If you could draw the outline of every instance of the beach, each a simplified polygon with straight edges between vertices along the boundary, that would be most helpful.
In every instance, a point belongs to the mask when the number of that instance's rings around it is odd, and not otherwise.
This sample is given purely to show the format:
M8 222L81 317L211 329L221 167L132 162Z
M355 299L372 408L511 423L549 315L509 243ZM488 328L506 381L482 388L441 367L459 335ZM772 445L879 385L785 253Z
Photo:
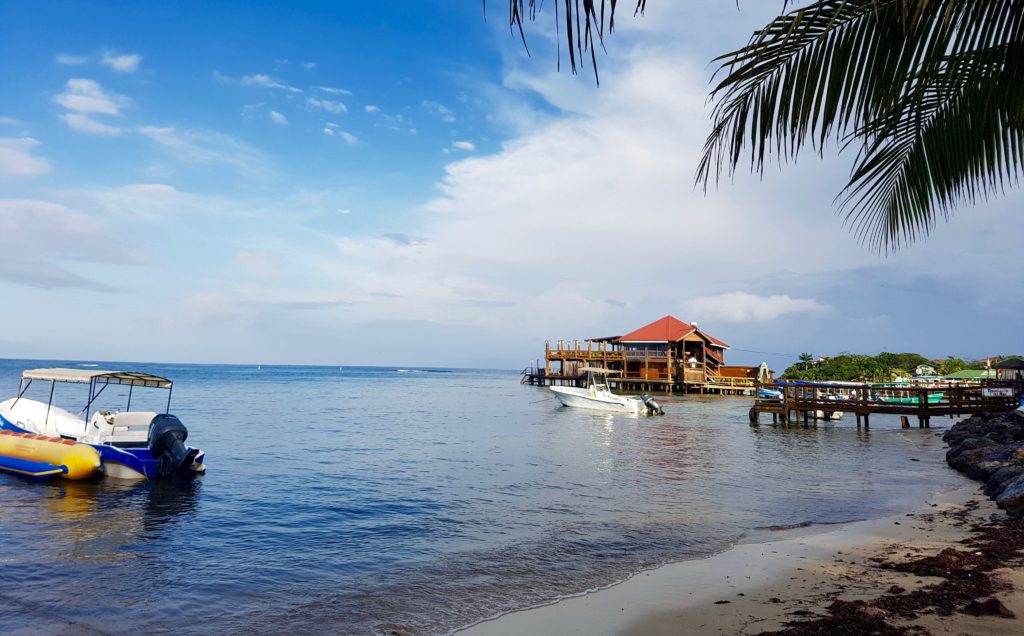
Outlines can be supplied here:
M1021 547L1021 522L1008 521L976 484L966 481L961 487L931 496L912 512L846 524L833 529L807 528L780 531L780 539L736 545L712 557L670 564L637 575L618 585L539 608L508 614L457 633L467 636L538 633L668 636L678 634L755 634L785 630L790 634L866 633L963 634L1017 634L1022 628L1017 616L1024 616L1024 574L1018 558L1006 554ZM971 529L998 519L982 539ZM991 589L976 600L965 596ZM989 615L975 616L962 612L966 610Z

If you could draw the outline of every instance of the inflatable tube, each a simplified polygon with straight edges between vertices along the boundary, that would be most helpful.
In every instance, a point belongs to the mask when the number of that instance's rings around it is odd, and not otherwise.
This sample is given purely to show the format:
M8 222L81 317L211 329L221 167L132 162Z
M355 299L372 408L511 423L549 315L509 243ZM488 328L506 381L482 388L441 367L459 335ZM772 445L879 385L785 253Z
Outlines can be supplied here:
M38 473L44 473L55 468L60 470L62 477L74 480L84 479L94 474L101 464L99 453L89 445L59 438L2 430L0 434L0 458L6 458L0 463L11 466L5 469L11 472L21 472L29 476L47 476ZM26 460L35 466L31 466L13 460ZM52 465L48 470L43 464ZM26 466L32 470L25 470Z
M15 457L0 455L0 471L11 473L25 478L39 480L47 479L64 474L64 468L45 462L38 462Z

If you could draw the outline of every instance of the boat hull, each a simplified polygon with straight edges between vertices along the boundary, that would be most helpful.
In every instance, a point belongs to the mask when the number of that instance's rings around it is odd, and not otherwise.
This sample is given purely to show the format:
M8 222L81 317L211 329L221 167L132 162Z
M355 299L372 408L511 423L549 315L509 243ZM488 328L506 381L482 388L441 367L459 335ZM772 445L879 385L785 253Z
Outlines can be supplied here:
M916 396L910 396L906 397L882 397L881 401L892 404L915 405L920 404L920 399ZM944 397L944 393L932 393L927 395L927 404L938 404Z
M815 418L828 421L833 421L842 419L844 413L840 411L825 411L819 410L815 412Z
M592 393L585 389L553 386L549 388L563 405L567 407L580 408L592 410L635 414L639 414L642 407L642 402L635 398L613 395L605 395L598 393Z
M118 448L110 445L77 443L78 446L83 446L94 450L100 461L97 467L100 473L108 477L119 479L151 479L158 478L158 459L153 457L149 448ZM17 425L0 415L0 435L5 431L25 434L36 435L35 432ZM194 461L195 465L202 466L205 458L205 452L199 450ZM195 472L202 473L204 468ZM6 471L14 473L16 469ZM83 477L68 477L72 478L85 478Z

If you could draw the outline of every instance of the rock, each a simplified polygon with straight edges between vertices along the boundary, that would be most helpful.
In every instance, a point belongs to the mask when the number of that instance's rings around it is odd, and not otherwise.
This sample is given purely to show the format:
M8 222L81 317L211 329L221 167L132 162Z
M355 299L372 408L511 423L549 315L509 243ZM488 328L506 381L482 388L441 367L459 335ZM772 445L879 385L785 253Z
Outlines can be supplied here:
M1024 474L1006 484L1003 490L996 499L997 505L1012 516L1019 516L1024 514Z
M981 448L986 448L998 446L998 443L992 439L983 436L981 437L970 437L961 442L954 450L958 453L969 451Z
M966 605L962 611L963 613L975 616L997 616L1005 618L1015 618L1015 614L997 599L993 597L983 601L973 600Z
M980 481L988 479L1001 469L1008 466L1006 461L990 460L978 462L974 469L979 473L979 477L974 477ZM993 457L990 453L989 458Z
M1012 516L1024 516L1024 418L1018 418L1012 413L975 415L955 424L942 437L949 447L946 457L948 465L973 479L985 482L985 493L996 500L997 504Z
M990 475L985 486L985 493L990 497L994 498L1001 494L1010 482L1024 474L1024 465L1013 464L1009 464L1000 468Z
M987 480L990 474L981 468L983 464L987 466L996 447L993 446L987 446L959 453L951 459L947 457L947 463L953 468L964 473L967 477L977 480Z

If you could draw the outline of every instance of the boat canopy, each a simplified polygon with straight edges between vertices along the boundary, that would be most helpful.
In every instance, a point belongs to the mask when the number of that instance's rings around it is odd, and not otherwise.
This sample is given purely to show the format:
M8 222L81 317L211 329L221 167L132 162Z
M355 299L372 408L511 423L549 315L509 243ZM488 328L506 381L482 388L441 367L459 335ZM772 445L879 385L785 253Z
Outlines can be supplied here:
M22 373L22 380L37 380L57 382L79 383L90 384L94 382L99 383L170 389L172 385L172 381L166 378L150 374L138 372L85 369L55 368L42 368L38 369L26 370Z
M613 370L602 367L596 367L586 366L581 368L580 367L580 371L593 373L596 374L603 374L610 375L622 373L618 370Z

